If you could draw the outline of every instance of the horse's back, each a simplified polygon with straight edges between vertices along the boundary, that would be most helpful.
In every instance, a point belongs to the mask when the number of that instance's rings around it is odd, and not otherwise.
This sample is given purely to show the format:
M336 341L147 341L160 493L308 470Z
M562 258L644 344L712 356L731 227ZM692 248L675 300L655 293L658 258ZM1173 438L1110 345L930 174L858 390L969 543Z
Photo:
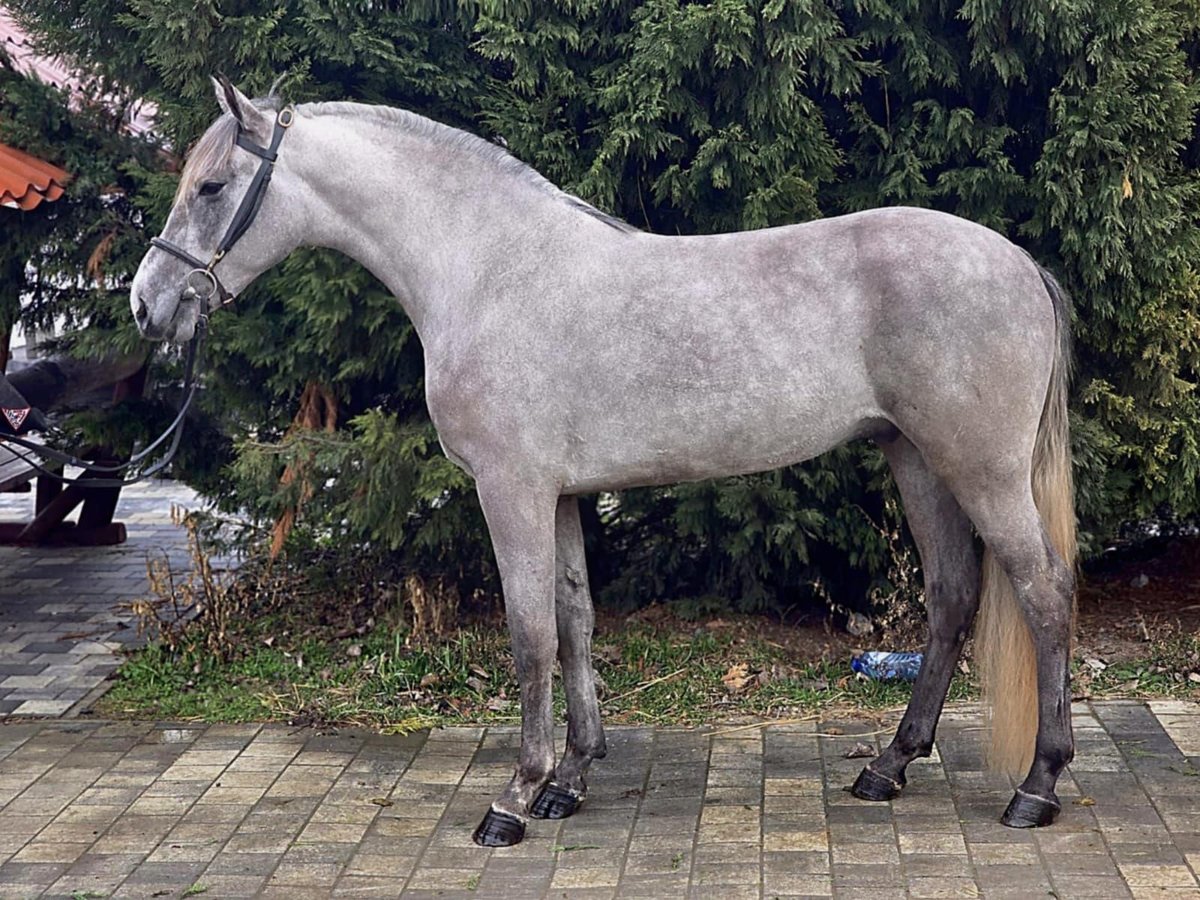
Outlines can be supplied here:
M938 432L945 420L987 410L989 393L1006 412L1014 405L996 379L1012 378L1012 367L1037 361L1046 331L1053 332L1053 313L1032 263L1018 248L987 228L944 214L897 207L755 232L687 238L620 234L535 283L519 301L528 314L513 325L502 348L481 346L471 371L484 379L475 395L508 398L478 409L519 453L558 461L562 485L575 491L677 481L767 469L809 458L842 442L895 425Z

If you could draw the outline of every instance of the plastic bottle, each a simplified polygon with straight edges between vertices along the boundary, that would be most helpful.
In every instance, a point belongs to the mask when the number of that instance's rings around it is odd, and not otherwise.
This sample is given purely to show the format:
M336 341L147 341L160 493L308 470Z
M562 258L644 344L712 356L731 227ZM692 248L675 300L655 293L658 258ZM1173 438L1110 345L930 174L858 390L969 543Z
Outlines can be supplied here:
M869 651L853 657L850 664L854 671L860 673L873 680L900 680L911 681L915 679L923 661L923 654L914 652L891 652Z

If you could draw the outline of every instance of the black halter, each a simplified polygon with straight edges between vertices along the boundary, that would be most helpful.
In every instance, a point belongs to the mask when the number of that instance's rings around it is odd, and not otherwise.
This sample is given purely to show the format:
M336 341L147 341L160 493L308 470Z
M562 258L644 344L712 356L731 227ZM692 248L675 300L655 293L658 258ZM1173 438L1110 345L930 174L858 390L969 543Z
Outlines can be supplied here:
M151 239L150 244L195 267L188 273L185 292L204 303L193 337L188 345L185 366L185 376L179 412L169 427L149 445L120 465L103 466L18 437L0 434L0 441L10 445L10 452L37 470L66 484L78 484L90 488L118 487L139 482L163 470L175 456L181 440L186 414L196 393L197 362L207 330L209 312L232 301L233 296L220 281L214 271L216 265L244 234L257 216L270 180L284 132L291 126L294 116L293 107L287 106L278 112L269 146L263 147L253 142L240 127L236 142L238 146L260 157L262 161L215 253L207 264L170 241L157 236ZM69 479L35 461L34 455L85 470L91 475L86 479ZM143 461L169 437L171 441L166 456L127 478L127 470ZM211 301L215 295L221 301L214 307Z
M211 301L214 296L220 298L217 307L227 305L234 297L223 285L214 271L217 264L244 234L256 218L272 175L278 149L285 132L293 123L294 111L290 105L278 112L269 146L264 147L253 142L239 125L236 145L260 157L262 161L232 220L211 259L207 264L175 244L159 236L151 239L152 247L160 249L193 266L186 279L186 292L204 302L210 311L214 308Z

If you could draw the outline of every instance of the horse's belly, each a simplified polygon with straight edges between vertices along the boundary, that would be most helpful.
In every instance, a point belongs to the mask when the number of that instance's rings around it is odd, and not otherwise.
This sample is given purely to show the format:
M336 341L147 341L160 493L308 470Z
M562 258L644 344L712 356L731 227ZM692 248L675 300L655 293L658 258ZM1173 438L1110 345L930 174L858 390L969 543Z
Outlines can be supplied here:
M638 410L642 414L619 417L595 416L587 426L569 433L562 483L565 492L576 493L691 481L770 470L812 458L851 439L871 434L883 427L882 415L867 398L838 403L831 397L796 398L794 403L780 403L778 398L762 403L751 403L732 409L715 398L690 406Z

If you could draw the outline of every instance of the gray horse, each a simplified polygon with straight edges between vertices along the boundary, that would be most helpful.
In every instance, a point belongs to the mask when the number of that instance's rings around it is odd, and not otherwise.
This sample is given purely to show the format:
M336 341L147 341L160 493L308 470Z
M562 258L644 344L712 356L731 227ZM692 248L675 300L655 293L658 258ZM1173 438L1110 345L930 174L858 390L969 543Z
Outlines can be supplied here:
M797 463L852 439L871 438L882 447L899 487L925 572L930 637L910 705L889 748L864 769L852 790L869 801L896 797L912 759L929 754L949 681L978 608L980 654L993 699L993 762L1027 773L1002 818L1010 826L1049 825L1059 809L1055 781L1073 754L1067 672L1073 620L1074 523L1066 415L1070 304L1051 276L1005 238L969 221L925 209L891 208L753 232L694 237L643 234L561 191L492 143L405 111L342 102L283 107L275 99L252 101L223 80L216 89L223 112L193 150L162 238L143 260L132 285L133 314L146 338L187 341L205 314L303 244L334 248L366 265L396 296L418 331L424 349L427 403L446 454L474 478L497 558L520 686L523 735L515 774L474 834L482 846L510 845L522 839L529 817L569 816L585 798L585 770L605 752L590 652L593 621L576 495L754 472ZM560 661L569 711L566 750L556 766L551 695L555 657Z

